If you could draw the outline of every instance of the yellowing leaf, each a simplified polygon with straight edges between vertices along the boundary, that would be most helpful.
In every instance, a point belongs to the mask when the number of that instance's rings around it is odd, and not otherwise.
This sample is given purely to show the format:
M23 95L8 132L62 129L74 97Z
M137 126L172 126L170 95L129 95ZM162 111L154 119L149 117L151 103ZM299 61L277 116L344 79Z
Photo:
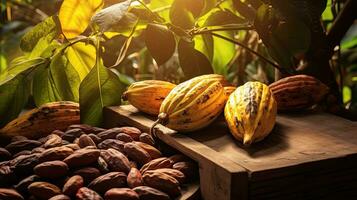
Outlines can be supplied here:
M88 25L94 13L102 8L103 4L103 0L64 0L61 6L59 13L59 17L62 29L63 34L68 38L73 38L84 32Z

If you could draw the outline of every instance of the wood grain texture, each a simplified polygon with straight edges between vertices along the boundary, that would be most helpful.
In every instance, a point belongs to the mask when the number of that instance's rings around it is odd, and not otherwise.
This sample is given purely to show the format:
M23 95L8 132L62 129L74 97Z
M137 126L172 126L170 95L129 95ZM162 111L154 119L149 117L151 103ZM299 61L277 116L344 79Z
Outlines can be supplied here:
M357 199L357 176L357 138L357 123L349 121L339 117L324 113L317 113L312 112L299 114L281 115L277 116L277 123L273 131L266 139L247 148L234 140L221 117L207 128L193 133L181 134L160 125L157 129L157 135L161 140L197 161L200 167L201 191L204 199L336 199L336 197L344 197L348 199ZM125 123L137 126L142 129L147 131L155 120L144 115L131 106L107 108L106 113L106 121L112 121L113 125Z

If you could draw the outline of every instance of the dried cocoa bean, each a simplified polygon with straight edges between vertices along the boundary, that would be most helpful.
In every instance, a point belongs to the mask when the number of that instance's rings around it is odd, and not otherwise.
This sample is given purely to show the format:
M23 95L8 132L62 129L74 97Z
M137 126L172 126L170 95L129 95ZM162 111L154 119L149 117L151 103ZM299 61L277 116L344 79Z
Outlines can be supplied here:
M0 199L3 200L24 200L23 196L16 191L16 190L4 188L0 188Z
M128 188L115 188L108 190L104 195L106 200L119 200L117 199L124 200L139 200L139 198L138 194L134 191Z
M130 158L140 165L144 165L145 164L151 160L150 154L147 152L142 148L138 145L134 143L126 143L124 146L124 151L128 156Z
M141 135L140 133L139 140L139 141L150 145L153 146L154 146L155 142L155 141L152 137L152 136L147 133L142 133Z
M98 160L98 166L99 170L103 173L108 173L109 171L109 167L105 160L101 157L99 157Z
M121 133L124 133L129 135L136 141L138 141L140 136L141 132L138 128L134 127L121 127L119 128Z
M31 152L31 154L36 153L41 153L47 149L40 147L36 147L38 148L34 148Z
M60 130L55 130L50 133L53 134L57 135L61 137L64 135L64 132Z
M140 171L136 168L131 168L131 169L127 177L127 183L130 188L133 188L143 185L142 175L141 175Z
M148 144L141 142L133 142L142 148L147 152L148 152L151 158L154 159L161 157L162 155L160 151L154 147Z
M50 198L49 200L71 200L71 198L69 196L62 194L58 195L57 195Z
M166 157L162 157L153 160L145 164L140 170L140 171L142 174L146 172L145 171L149 170L153 170L161 168L172 168L173 164L173 161Z
M123 172L127 174L130 170L130 164L128 159L124 154L114 149L110 148L107 150L102 150L101 153L101 157L105 160L108 165L110 170L112 171L116 171Z
M120 129L118 128L110 128L112 129L105 130L97 134L97 136L101 138L102 140L111 139L115 139L117 134L121 133Z
M14 188L21 193L27 193L28 187L31 184L35 182L41 181L41 178L39 176L35 175L30 175L32 176L29 176L20 181Z
M24 136L22 136L18 135L20 136L15 136L11 138L11 143L14 142L19 141L28 140L28 138Z
M69 141L62 139L62 145L66 145L73 144L69 142Z
M31 140L25 139L27 140L22 140L13 142L7 145L5 148L6 149L13 154L15 154L21 151L26 150L32 150L34 148L41 146L42 143L35 140Z
M92 167L88 167L84 168L77 170L73 172L74 175L78 175L82 177L84 180L85 184L89 184L91 181L100 176L101 176L101 172L96 168Z
M43 147L47 149L50 148L60 146L62 145L62 138L59 136L55 134L51 134L46 138L48 138L46 142L44 143Z
M115 149L121 152L124 152L124 144L126 144L122 141L114 139L107 139L98 144L98 148L103 149L108 149L110 148Z
M83 134L79 137L78 142L78 144L80 148L83 148L88 146L92 146L96 147L96 145L92 139L88 135L84 134Z
M31 194L39 199L47 200L54 196L61 194L61 191L57 186L47 182L34 182L28 186L28 189Z
M79 144L75 144L72 143L64 145L64 147L66 147L70 148L74 151L78 150L81 148L77 145Z
M174 178L181 184L185 183L186 179L185 175L180 171L175 169L165 168L162 168L154 170L149 170L144 173L152 173L156 171L157 172L161 172L173 177Z
M126 185L126 174L122 172L112 172L108 173L98 177L91 182L87 187L99 193L104 193L108 190L112 188L123 187Z
M170 197L166 194L154 188L146 186L139 186L132 189L139 195L140 200L170 200Z
M77 192L76 197L77 200L103 200L103 199L99 194L92 190L88 188L84 187L80 188Z
M96 162L100 154L100 151L96 149L83 149L75 151L73 154L72 154L63 160L70 168L80 167L82 166L86 166L88 165Z
M12 169L7 165L3 165L1 166L0 167L0 187L6 187L10 186L16 181L16 177Z
M30 155L31 153L31 151L29 150L23 150L25 151L21 151L13 155L14 159L15 158L22 155Z
M47 142L48 138L47 136L43 137L42 137L37 140L38 141L42 143L43 144L45 144Z
M11 157L11 153L4 148L1 148L0 146L0 161L3 161L11 159L12 155Z
M95 127L94 127L84 124L73 124L75 125L70 125L67 129L67 130L74 129L80 129L87 134L94 133L98 133L103 131L106 129Z
M35 166L34 169L34 173L39 176L44 178L48 178L53 179L65 176L69 170L67 165L65 162L56 160L57 161L52 161L44 162Z
M42 162L57 160L62 160L69 156L70 155L74 153L74 152L71 148L64 146L60 146L62 147L56 147L48 149L42 152L39 157L39 161Z
M132 168L138 168L137 164L135 164L137 163L133 161L129 161L131 169Z
M28 169L33 169L39 162L39 154L31 154L29 155L23 155L19 156L14 159L10 161L10 167L12 167L14 168L14 172L18 175L24 176L29 175L32 173L32 172L33 171Z
M66 183L64 185L62 191L65 195L71 196L75 196L75 195L79 189L83 187L84 183L84 179L80 176L79 175L75 175L68 179Z
M81 129L77 128L73 128L75 129L70 129L65 132L62 137L62 139L66 140L70 142L72 142L77 138L81 136L81 135L85 133L85 131L84 133Z
M88 134L88 136L92 139L95 144L98 144L102 141L101 138L96 135L92 133L93 134Z
M174 178L173 177L161 172L158 172L153 170L153 171L154 172L150 173L145 172L143 176L143 180L145 185L155 188L164 192L168 194L173 197L180 195L180 191L179 182Z
M133 139L130 135L123 133L119 133L116 137L116 139L124 142L125 143L134 141L133 140Z
M78 145L79 147L79 138L75 138L73 142L73 143Z
M198 166L194 163L190 161L186 161L182 162L178 162L173 165L173 169L175 169L180 171L184 174L187 179L191 179L195 178L198 174Z

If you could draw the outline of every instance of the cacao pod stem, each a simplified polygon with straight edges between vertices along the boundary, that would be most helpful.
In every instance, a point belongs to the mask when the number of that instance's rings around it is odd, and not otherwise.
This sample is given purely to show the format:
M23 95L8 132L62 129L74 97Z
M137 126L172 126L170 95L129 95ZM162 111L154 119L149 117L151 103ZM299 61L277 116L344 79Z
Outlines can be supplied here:
M123 99L121 100L127 101L128 100L127 93L128 92L125 92L123 93L121 98Z
M165 113L160 113L158 116L158 118L153 124L150 129L150 135L156 138L157 137L155 133L155 126L158 124L167 124L168 120L168 115Z

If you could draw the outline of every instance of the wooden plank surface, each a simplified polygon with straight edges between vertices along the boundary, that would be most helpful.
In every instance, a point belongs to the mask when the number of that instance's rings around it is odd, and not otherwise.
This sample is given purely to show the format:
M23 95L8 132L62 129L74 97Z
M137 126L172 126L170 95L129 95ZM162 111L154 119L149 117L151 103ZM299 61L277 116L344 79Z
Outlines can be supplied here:
M177 132L160 125L158 125L156 129L156 134L159 139L198 162L200 174L200 188L202 197L206 200L216 200L243 199L241 200L247 199L248 185L248 175L247 171L236 163L219 154L218 152L201 143ZM120 107L114 107L106 108L104 112L105 124L106 127L129 125L137 127L142 130L148 132L154 121L141 113L135 108L131 106L122 106ZM240 191L236 189L240 187Z
M264 140L247 148L242 146L239 142L235 141L229 132L222 117L207 128L193 133L181 134L160 125L158 127L158 135L161 140L194 159L200 163L201 186L202 194L216 194L206 199L247 199L248 195L257 199L312 199L322 197L327 193L336 195L345 190L344 194L350 193L355 196L357 189L357 163L357 123L349 121L339 117L324 113L307 113L309 114L278 115L277 123L272 133ZM111 107L106 112L109 118L115 113L120 113L122 120L130 119L128 123L138 125L145 131L152 125L154 118L144 115L131 106Z

